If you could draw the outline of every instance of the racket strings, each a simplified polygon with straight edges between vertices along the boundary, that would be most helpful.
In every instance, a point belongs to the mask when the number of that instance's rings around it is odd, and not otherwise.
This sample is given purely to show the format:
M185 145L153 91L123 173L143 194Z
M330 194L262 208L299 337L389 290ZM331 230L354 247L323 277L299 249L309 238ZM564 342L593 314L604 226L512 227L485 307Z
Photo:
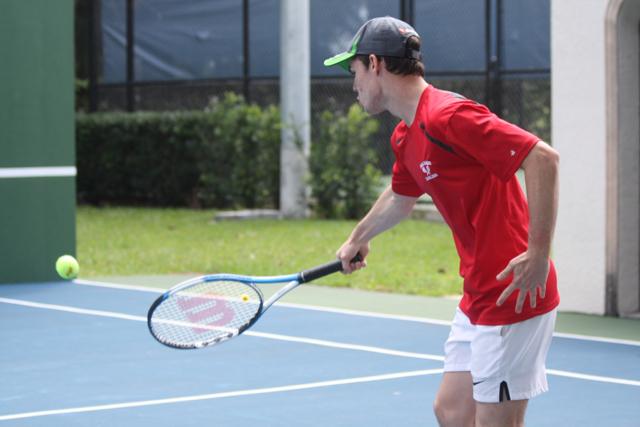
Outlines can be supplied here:
M258 314L262 305L262 297L255 288L243 282L229 281L215 281L213 282L202 282L172 294L159 305L154 311L150 321L152 331L160 341L179 347L190 348L206 346L216 342L230 338L238 334L248 326Z

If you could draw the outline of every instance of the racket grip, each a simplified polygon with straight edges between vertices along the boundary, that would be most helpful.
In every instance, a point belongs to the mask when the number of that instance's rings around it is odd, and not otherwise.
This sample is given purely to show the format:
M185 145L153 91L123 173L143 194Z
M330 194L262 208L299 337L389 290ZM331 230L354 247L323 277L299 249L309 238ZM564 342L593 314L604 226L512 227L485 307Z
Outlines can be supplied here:
M304 271L299 274L299 283L306 283L317 279L337 272L342 271L342 261L338 260ZM362 260L362 256L358 253L350 262L357 262Z

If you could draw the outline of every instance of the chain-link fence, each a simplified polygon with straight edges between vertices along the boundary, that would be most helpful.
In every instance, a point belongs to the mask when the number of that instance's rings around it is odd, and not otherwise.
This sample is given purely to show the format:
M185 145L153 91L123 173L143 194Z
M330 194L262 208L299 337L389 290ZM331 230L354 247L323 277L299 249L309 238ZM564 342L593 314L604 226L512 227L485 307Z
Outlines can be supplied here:
M84 2L77 2L78 28L91 34L79 50L80 76L88 79L87 99L78 103L91 111L203 109L212 98L231 91L244 94L249 100L263 105L279 103L279 0L91 0L88 8ZM425 0L416 2L412 0L311 0L311 100L312 118L325 109L345 110L355 102L351 77L336 67L329 69L322 67L322 59L348 48L352 35L365 20L382 15L396 16L412 24L422 36L427 80L436 87L452 91L486 104L497 114L549 141L550 134L549 0ZM389 172L393 161L388 140L398 120L387 113L378 116L380 129L373 142L379 154L379 165L384 174ZM186 29L193 29L193 39L201 43L211 42L206 49L173 43ZM157 43L158 31L162 31L167 50ZM227 39L217 39L215 30L219 28ZM191 8L194 21L184 20ZM211 24L200 24L203 14ZM181 17L176 17L176 7L182 11Z

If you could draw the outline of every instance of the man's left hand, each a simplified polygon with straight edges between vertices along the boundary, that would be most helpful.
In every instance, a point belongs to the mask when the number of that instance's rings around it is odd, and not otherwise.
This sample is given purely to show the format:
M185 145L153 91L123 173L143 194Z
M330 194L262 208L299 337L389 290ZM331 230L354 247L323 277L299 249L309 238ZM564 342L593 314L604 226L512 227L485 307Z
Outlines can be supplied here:
M513 273L513 280L502 293L498 299L496 305L501 306L515 290L519 290L515 309L516 313L521 313L527 295L529 295L530 304L531 308L535 308L538 291L540 298L544 298L546 291L546 282L550 267L548 258L545 256L537 256L528 252L524 252L511 260L506 268L496 276L497 280L504 281Z

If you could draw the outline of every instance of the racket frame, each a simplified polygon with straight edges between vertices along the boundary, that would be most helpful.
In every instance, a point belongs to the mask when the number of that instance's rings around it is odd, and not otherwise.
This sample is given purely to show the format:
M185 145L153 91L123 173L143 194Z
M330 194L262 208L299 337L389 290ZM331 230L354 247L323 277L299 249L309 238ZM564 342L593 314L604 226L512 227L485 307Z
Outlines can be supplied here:
M147 325L150 332L157 341L167 346L178 349L198 349L222 342L241 334L255 324L260 317L277 301L286 294L300 285L342 270L342 263L338 260L294 274L275 276L253 276L230 274L215 274L196 277L178 284L166 291L155 300L150 307L147 314ZM231 281L243 283L253 289L259 297L260 305L253 318L234 333L227 336L208 341L203 341L190 345L179 345L163 340L155 334L152 324L154 311L166 300L177 293L201 283L208 283L218 281ZM265 302L263 293L256 284L277 284L280 283L288 283L275 293ZM351 262L359 261L362 259L359 254Z
M147 325L150 332L155 339L161 343L170 347L178 349L197 349L202 348L225 341L241 334L252 326L262 315L266 310L285 294L301 284L299 274L286 275L280 276L249 276L230 274L215 274L211 275L206 275L193 278L179 284L166 291L155 300L150 307L147 314ZM227 337L221 337L212 341L202 341L192 345L180 345L168 342L155 334L153 324L153 315L157 307L161 305L164 301L176 294L202 283L209 283L218 281L232 281L241 283L251 288L255 292L259 299L259 306L254 317L242 326L234 333ZM269 284L288 283L289 283L280 289L265 302L264 294L256 284Z

